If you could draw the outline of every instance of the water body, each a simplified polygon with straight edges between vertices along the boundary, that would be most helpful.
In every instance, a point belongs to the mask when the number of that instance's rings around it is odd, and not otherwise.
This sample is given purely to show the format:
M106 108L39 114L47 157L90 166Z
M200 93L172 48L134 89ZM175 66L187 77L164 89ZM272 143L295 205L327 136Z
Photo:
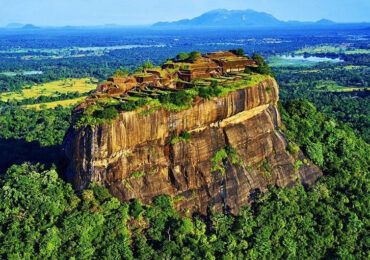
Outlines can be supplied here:
M313 56L307 57L302 56L304 55L295 55L297 56L289 55L281 55L279 56L271 57L268 62L269 62L270 66L312 66L318 64L316 63L325 62L330 62L334 63L343 62L343 60L339 58L318 57Z
M0 72L0 74L11 77L19 75L37 75L45 73L42 71L24 71L22 72Z
M339 58L318 57L312 56L308 57L304 57L303 55L294 56L290 55L283 55L278 57L286 60L301 61L306 62L304 61L313 62L317 62L315 63L324 62L342 62L343 60Z

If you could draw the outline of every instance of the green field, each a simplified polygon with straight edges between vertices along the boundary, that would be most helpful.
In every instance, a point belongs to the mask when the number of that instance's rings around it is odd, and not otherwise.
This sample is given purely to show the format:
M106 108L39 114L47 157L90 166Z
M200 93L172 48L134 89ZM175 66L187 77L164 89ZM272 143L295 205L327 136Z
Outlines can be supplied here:
M349 92L354 91L363 90L365 89L364 87L346 86L341 86L339 85L335 82L330 80L325 80L327 81L321 81L316 84L316 90L326 92Z
M38 85L31 86L23 89L19 92L7 92L0 94L0 100L5 102L13 100L20 101L30 98L37 98L41 96L51 96L56 97L60 95L60 94L64 94L74 92L78 92L82 94L96 89L97 80L92 78L82 78L80 79L67 79L55 81Z
M54 108L58 106L59 105L63 107L67 107L74 106L78 104L83 102L85 100L86 96L82 96L84 97L75 98L75 99L62 100L51 102L41 103L37 104L27 105L21 106L27 109L33 109L40 110Z

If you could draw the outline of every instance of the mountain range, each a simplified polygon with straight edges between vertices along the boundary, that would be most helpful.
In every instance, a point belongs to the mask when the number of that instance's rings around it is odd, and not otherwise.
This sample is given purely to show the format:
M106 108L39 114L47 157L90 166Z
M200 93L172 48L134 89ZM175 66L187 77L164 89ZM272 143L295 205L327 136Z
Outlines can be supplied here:
M234 10L218 9L216 10L210 11L192 19L187 19L171 22L160 22L153 24L153 27L162 28L226 28L231 27L235 28L264 27L289 27L311 25L322 26L335 25L335 22L325 19L320 20L316 22L282 21L267 13L263 12L259 12L252 10Z

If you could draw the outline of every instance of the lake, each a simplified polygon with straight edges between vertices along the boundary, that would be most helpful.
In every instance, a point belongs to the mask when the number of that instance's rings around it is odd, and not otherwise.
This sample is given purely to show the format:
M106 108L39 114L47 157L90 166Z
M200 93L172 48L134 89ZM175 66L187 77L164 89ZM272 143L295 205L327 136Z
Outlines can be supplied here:
M11 77L19 75L36 75L45 73L42 71L24 71L22 72L0 72L0 74L4 74L3 75Z
M294 55L296 56L290 55L279 55L281 56L277 56L271 57L268 61L268 62L270 66L312 66L318 64L316 63L325 62L330 62L334 63L343 62L343 60L339 58L316 57L315 56L305 57L302 55Z

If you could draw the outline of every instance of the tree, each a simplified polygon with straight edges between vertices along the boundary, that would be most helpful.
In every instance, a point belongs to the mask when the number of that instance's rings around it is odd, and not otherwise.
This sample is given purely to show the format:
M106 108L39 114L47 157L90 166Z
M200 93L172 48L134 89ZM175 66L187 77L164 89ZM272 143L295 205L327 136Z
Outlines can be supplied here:
M252 58L256 63L258 66L261 66L265 64L265 62L262 56L256 53L254 53L252 57Z
M128 71L130 70L125 69L123 70L119 70L115 71L114 76L117 77L124 77L128 76L130 72Z
M194 51L190 53L188 58L187 60L191 62L192 62L196 61L202 57L201 53L198 51Z
M237 48L239 49L234 49L229 51L231 52L238 56L244 56L245 55L245 51L241 48Z
M176 60L180 61L184 61L188 59L189 58L189 54L185 52L180 52L178 55L177 53Z
M143 67L144 70L149 69L154 67L154 65L150 62L148 61L144 63L142 67Z

